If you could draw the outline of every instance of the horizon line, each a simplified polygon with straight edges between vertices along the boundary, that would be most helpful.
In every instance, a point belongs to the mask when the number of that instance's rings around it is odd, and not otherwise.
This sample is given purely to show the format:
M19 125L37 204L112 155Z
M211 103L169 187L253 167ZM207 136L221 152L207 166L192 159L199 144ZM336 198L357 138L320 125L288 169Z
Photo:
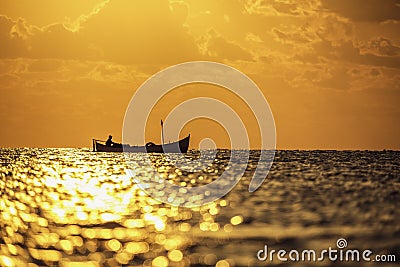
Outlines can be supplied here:
M217 150L248 150L252 151L257 150L264 150L287 151L399 151L400 153L400 148L344 148L283 148L269 149L253 148L247 149L249 148L230 148L218 147ZM0 147L0 149L85 149L92 150L92 147L38 147L22 146L20 147ZM206 149L202 149L192 148L189 147L189 150L212 150L213 148Z

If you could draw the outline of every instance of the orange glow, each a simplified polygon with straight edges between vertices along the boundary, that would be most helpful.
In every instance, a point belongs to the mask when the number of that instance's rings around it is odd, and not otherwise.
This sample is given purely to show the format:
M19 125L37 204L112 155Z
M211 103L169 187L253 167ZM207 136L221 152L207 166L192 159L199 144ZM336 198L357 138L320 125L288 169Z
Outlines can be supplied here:
M357 8L357 1L258 1L206 1L184 0L175 1L121 0L58 1L42 0L37 1L5 0L2 4L0 19L0 123L3 127L0 133L0 147L89 147L91 138L104 138L110 134L120 142L125 109L136 89L150 76L163 68L186 61L205 60L221 62L237 68L253 79L262 90L272 109L277 129L277 147L283 149L400 149L399 96L400 38L398 32L398 6L389 4L365 9ZM198 88L187 86L164 98L151 117L147 129L148 139L158 143L160 136L159 122L179 101L198 96L208 96L222 99L234 108L246 121L252 148L260 147L258 133L248 109L238 100L215 88L204 86ZM192 133L193 145L195 149L201 139L211 134L218 147L229 147L229 138L218 125L199 120L186 126L181 134Z

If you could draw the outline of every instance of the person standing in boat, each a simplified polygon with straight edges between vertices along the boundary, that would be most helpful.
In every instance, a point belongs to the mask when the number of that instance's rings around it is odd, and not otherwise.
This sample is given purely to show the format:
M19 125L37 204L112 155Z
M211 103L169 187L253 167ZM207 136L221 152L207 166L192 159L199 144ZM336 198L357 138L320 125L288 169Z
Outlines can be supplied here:
M111 147L114 143L112 140L112 136L110 135L109 134L108 140L106 142L106 146L110 146Z

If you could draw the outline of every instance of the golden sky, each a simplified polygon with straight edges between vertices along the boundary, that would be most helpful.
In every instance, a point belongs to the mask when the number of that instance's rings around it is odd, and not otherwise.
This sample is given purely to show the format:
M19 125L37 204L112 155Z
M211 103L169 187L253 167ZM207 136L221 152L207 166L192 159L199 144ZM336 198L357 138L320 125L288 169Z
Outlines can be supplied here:
M166 67L187 61L206 60L224 63L240 70L255 81L267 99L274 115L277 133L277 148L282 149L400 149L400 30L400 0L187 0L183 1L153 0L116 0L104 1L2 0L0 6L0 147L90 147L92 138L105 138L111 133L116 141L121 140L122 126L125 110L135 91L147 78ZM209 96L222 100L236 108L243 118L250 133L256 130L249 110L243 103L215 86L192 85L179 88L161 101L148 124L149 139L159 142L159 118L164 117L179 101L198 96ZM227 135L221 127L210 121L192 121L181 134L192 133L194 148L202 137L211 136L219 147L229 147ZM257 147L257 134L251 134L253 147Z

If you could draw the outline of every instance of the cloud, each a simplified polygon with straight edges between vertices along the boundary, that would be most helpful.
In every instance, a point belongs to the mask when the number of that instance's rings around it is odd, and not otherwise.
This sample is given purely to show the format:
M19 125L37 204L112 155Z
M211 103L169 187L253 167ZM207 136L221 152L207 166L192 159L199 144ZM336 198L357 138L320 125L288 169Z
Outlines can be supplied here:
M361 87L363 91L373 94L381 94L380 98L381 97L398 97L400 94L400 76L394 75L395 70L381 67L371 66L365 65L367 66L354 66L355 68L352 73L353 83L353 88L356 90L360 90ZM390 100L394 102L394 99Z
M171 64L191 60L202 59L194 39L183 25L185 18L185 5L174 3L170 9L169 0L157 1L153 6L146 0L134 1L122 0L118 1L105 2L95 7L91 13L81 16L76 20L70 23L55 23L41 28L30 25L23 19L14 20L5 16L0 17L0 38L6 49L0 52L1 57L13 58L18 57L75 59L98 60L112 61L127 64Z
M328 73L328 77L322 79L318 82L316 84L321 87L326 88L340 90L347 90L351 89L351 83L352 79L349 73L349 70L345 67L341 66L337 67L338 66L334 67L331 67L330 70L326 70Z
M249 14L253 14L272 15L277 15L277 10L275 9L265 1L259 0L247 0L245 4L245 11Z
M17 31L16 24L17 22L6 16L0 14L0 42L2 47L0 50L0 57L7 58L22 56L27 56L28 48L23 37L20 36Z
M2 84L2 86L6 88L10 88L13 87L19 83L20 79L18 76L11 74L0 74L0 80Z
M400 54L400 47L393 44L393 41L387 38L380 37L376 37L372 39L365 45L363 45L362 49L364 53L370 53L379 56L399 56Z
M369 53L362 53L360 47L356 46L351 42L346 42L338 47L333 47L332 51L337 53L331 53L331 56L340 60L350 62L357 64L369 65L376 66L382 66L392 68L400 68L400 62L399 57L385 56L381 55L377 55ZM327 45L332 48L332 44Z
M400 0L334 0L322 0L322 6L327 9L349 18L356 21L369 21L376 22L388 20L400 20Z
M106 7L110 0L103 0L105 1L101 2L94 6L94 7L88 14L84 14L80 15L77 19L73 20L71 18L67 17L63 24L66 28L74 32L78 32L81 27L81 25L87 21L93 16L97 14L105 7Z
M182 4L178 12L175 4L172 12L168 0L158 1L153 0L154 6L147 0L142 0L133 2L128 0L122 1L112 1L95 16L82 25L82 29L80 33L88 38L89 42L103 52L105 60L113 61L123 63L134 63L141 64L145 63L164 64L170 64L190 60L194 60L200 56L193 37L188 32L186 28L182 25Z
M25 1L25 6L9 0L4 0L7 7L0 19L0 102L1 124L8 127L2 133L2 140L11 140L6 144L11 146L40 145L85 146L90 138L120 131L125 107L135 89L152 74L166 66L190 60L208 60L224 62L244 72L255 81L263 91L273 110L280 136L280 148L361 148L399 146L397 126L389 127L398 121L399 77L400 62L398 28L400 21L393 11L393 1L375 1L265 0L187 0L183 1L151 0L90 0L77 4L77 0L61 1L58 8L51 0L40 0L40 6L36 1L14 0L18 3ZM380 128L388 129L380 141L373 138L378 135ZM361 134L366 140L359 141Z
M271 16L308 16L311 14L316 12L320 4L319 0L288 0L284 1L274 0L248 0L244 2L244 9L246 13L251 14L257 14L270 17Z
M291 3L276 2L273 4L273 8L279 12L282 13L287 14L298 15L299 13L297 10L298 6L299 5L293 2Z
M76 20L85 15L82 14L90 14L96 7L98 5L106 0L87 0L83 1L79 0L57 1L51 0L37 0L33 1L19 0L1 0L1 13L7 15L15 21L19 18L23 18L31 24L36 25L39 27L43 27L51 24L71 22Z
M26 146L28 143L35 146L86 146L88 141L95 136L101 137L113 132L117 137L120 133L124 111L134 91L148 76L133 66L122 65L109 62L102 62L50 59L1 59L0 65L0 123L7 126L1 135L6 144L12 146ZM59 143L62 136L64 136L62 145ZM102 124L107 124L107 127L98 127Z
M248 32L246 35L245 40L246 38L246 41L258 43L263 43L263 40L260 38L261 37L251 32Z
M189 11L189 5L186 3L182 1L171 1L170 3L170 7L172 15L179 25L183 25L186 21Z
M199 44L201 48L201 50L205 55L215 59L242 60L252 61L252 55L247 51L237 44L224 38L224 37L213 29L211 29L208 33L199 40Z
M276 28L273 28L272 31L275 36L276 36L277 40L283 43L301 44L308 43L312 42L315 38L315 36L309 35L304 29L299 29L295 31L289 32L285 32Z
M2 15L0 18L0 41L3 47L0 52L0 57L5 58L16 58L20 57L37 58L53 58L76 59L86 59L90 58L91 54L90 50L83 37L68 30L61 24L54 24L41 28L28 24L24 19L20 18L16 21L6 16Z
M322 40L313 44L310 50L302 54L297 54L292 57L295 60L299 60L306 63L318 64L322 63L327 64L331 61L337 62L341 62L344 64L355 64L375 66L379 66L391 68L400 68L400 61L398 56L386 56L373 54L369 52L365 52L360 48L359 44L348 41L333 45L330 41Z
M54 24L44 28L29 39L30 51L30 56L33 58L49 58L72 59L79 59L83 60L92 59L96 59L95 51L92 52L84 36L69 30L62 24Z
M28 71L31 72L35 73L36 72L54 72L59 71L62 67L62 63L60 60L52 59L40 59L42 60L37 60L31 61L31 62L28 67Z
M396 45L393 39L381 37L374 37L367 41L360 41L357 37L357 30L352 22L350 22L333 14L326 14L321 17L317 16L315 20L310 20L299 26L282 26L274 28L271 31L277 41L292 48L291 58L307 63L320 64L328 61L357 64L395 68L400 68L400 47Z

